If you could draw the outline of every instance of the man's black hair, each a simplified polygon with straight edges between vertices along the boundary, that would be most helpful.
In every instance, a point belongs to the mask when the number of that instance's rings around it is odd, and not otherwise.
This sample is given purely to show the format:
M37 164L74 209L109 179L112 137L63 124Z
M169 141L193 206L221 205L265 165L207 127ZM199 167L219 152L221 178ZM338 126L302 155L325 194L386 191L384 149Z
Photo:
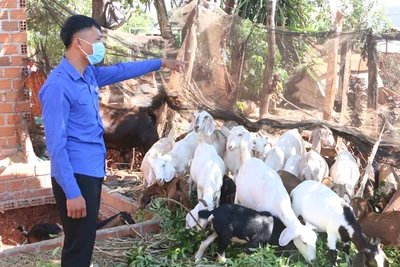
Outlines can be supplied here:
M94 19L93 18L82 15L74 15L70 17L69 17L64 24L61 29L60 33L60 37L62 40L66 48L68 49L68 48L72 42L72 38L74 34L82 30L92 28L94 25L97 29L101 30L101 28L98 22Z

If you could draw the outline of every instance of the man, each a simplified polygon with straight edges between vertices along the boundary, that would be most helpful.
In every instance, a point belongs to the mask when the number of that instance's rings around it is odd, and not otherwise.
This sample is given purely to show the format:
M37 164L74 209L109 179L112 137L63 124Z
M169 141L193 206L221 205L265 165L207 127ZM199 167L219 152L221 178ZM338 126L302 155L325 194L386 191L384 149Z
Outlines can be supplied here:
M61 29L60 36L66 48L66 53L61 62L50 74L39 93L39 98L42 105L42 115L44 123L47 148L50 156L51 166L52 185L65 236L61 262L62 267L76 266L83 267L90 266L96 232L96 226L100 202L101 186L105 172L105 145L103 139L103 124L99 115L98 94L98 88L103 86L139 76L159 69L163 66L176 71L184 71L184 63L179 61L164 59L145 60L141 62L118 63L108 67L96 67L92 65L103 61L105 51L100 26L94 19L81 15L74 15L67 20Z

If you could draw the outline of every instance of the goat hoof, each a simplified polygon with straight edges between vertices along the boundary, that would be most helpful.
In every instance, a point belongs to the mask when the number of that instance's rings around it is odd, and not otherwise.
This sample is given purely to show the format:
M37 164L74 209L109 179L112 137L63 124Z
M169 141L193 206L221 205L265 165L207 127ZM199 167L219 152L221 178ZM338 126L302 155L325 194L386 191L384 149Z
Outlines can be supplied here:
M195 261L199 261L202 257L202 253L198 253L200 252L196 253L195 257Z
M218 262L225 264L226 262L226 258L222 256L218 256Z

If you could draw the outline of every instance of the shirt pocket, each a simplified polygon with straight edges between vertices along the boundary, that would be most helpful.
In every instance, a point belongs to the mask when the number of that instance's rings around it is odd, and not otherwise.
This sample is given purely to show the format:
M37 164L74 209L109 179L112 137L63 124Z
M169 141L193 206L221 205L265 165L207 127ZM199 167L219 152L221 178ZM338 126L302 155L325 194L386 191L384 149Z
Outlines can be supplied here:
M77 100L79 104L84 105L86 105L90 103L91 101L91 97L89 93L82 90L79 95L78 100Z

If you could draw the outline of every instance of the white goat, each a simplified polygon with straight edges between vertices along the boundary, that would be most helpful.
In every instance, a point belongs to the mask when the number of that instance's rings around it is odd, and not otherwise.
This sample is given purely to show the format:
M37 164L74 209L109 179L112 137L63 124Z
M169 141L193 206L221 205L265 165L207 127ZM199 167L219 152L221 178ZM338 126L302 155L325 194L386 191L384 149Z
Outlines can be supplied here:
M312 229L310 225L304 226L297 218L291 207L291 201L279 175L273 170L267 166L261 160L254 158L246 160L240 169L237 177L236 188L235 204L240 204L258 211L267 211L280 219L287 228L280 234L279 243L281 246L285 246L292 240L301 253L308 262L313 262L316 257L316 245L317 235ZM299 246L300 242L304 246Z
M269 141L268 138L257 136L253 139L253 147L254 157L257 158L258 158L264 161L268 151L270 150L272 146L271 143L267 142Z
M189 127L189 131L193 130L197 133L200 133L200 137L202 141L209 144L214 146L219 156L222 157L224 156L227 139L224 134L224 133L218 130L215 130L215 122L212 116L208 112L203 110L199 110L194 113L191 123Z
M281 135L281 137L276 141L275 146L279 146L282 150L283 151L285 156L284 159L284 164L285 164L289 157L295 154L304 155L305 153L305 148L302 137L299 132L298 129L293 129L288 131Z
M284 170L289 172L298 177L298 169L299 161L301 158L301 156L297 154L290 156L289 158L286 162L285 167L284 165Z
M164 138L160 139L160 140L153 144L153 145L148 151L145 155L143 159L141 164L140 169L143 174L143 180L144 184L148 187L152 185L156 182L156 177L153 175L149 175L149 174L151 167L151 162L155 159L162 156L163 155L168 152L172 149L175 142L174 137L175 132L172 128L169 134L166 138Z
M208 208L206 209L212 210L219 205L222 183L223 185L223 177L225 173L225 164L212 145L205 143L200 143L196 149L194 157L190 168L189 187L189 197L191 194L193 181L197 187L197 196L199 200L201 199L205 201L205 204L201 201L197 204L192 213L192 214L197 220L198 216L197 212L201 209ZM189 214L186 216L187 228L195 227L195 222Z
M275 146L271 148L266 155L264 163L269 167L276 171L281 170L285 167L284 166L285 155L282 149L279 146Z
M363 251L367 253L367 258L375 263L373 265L367 264L362 266L383 266L385 256L382 250L376 245L372 245L362 231L361 227L356 220L353 211L346 202L326 186L315 181L309 180L301 183L291 191L292 203L292 207L296 215L302 217L306 223L309 223L317 227L318 231L327 233L327 239L331 263L335 266L336 256L336 244L337 240L341 240L346 243L343 250L348 254L350 248L348 242L352 241L359 252ZM301 247L306 245L299 244Z
M347 194L350 199L345 199L348 201L355 195L354 189L360 177L360 172L356 160L349 151L344 150L339 152L335 162L330 169L330 176L334 184L332 188L339 196L343 198ZM340 187L344 187L344 190L336 190L338 184Z
M185 138L175 143L175 144L171 151L165 154L160 157L154 159L151 163L151 167L149 172L150 180L156 180L159 185L161 185L165 182L170 182L176 173L181 176L189 173L190 162L193 158L198 143L199 135L193 132L191 132L185 136Z
M239 170L242 165L247 159L251 158L251 153L252 147L251 136L248 130L247 130L242 126L234 126L230 132L228 138L224 160L227 170L231 172L234 176L234 180L236 183L236 177Z
M313 180L321 182L323 178L329 176L329 168L327 163L325 159L320 155L321 147L332 147L336 144L332 133L329 128L323 127L324 128L315 129L312 133L311 138L312 142L312 146L310 151L304 154L298 163L298 177L302 180Z

